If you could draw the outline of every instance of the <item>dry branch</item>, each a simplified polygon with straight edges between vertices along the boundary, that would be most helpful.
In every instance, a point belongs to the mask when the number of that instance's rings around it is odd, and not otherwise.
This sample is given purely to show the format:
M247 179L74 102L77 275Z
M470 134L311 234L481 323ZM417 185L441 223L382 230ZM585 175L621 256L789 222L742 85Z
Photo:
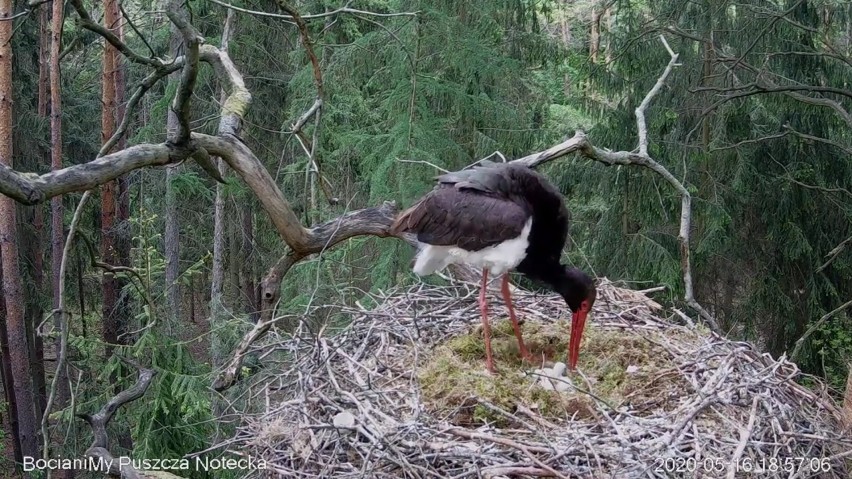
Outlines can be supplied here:
M79 17L78 22L82 27L99 35L111 44L127 58L132 62L159 68L166 65L161 59L150 57L146 57L136 53L125 44L120 38L107 28L99 24L92 19L85 7L82 0L70 0L70 3L77 13Z
M695 299L694 294L690 254L691 204L691 195L684 185L661 164L648 155L648 139L645 115L651 101L659 92L678 61L678 54L671 49L662 34L660 38L671 58L661 75L635 111L638 134L638 153L622 151L614 152L603 150L592 145L582 131L578 131L574 137L545 151L516 160L531 167L573 152L578 152L585 157L609 165L636 165L648 168L664 178L681 196L681 213L678 240L680 248L681 268L684 284L684 301L700 315L715 332L721 332L717 322Z
M419 12L378 13L374 12L355 9L348 7L342 7L331 11L320 14L309 14L301 15L300 18L305 19L318 19L333 16L342 13L347 13L359 15L383 17L416 16ZM247 14L271 18L276 18L293 22L295 18L291 15L278 14L242 8L220 0L210 0L214 3L234 11Z
M178 132L168 132L170 142L178 145L182 145L188 142L191 134L190 123L190 102L193 93L198 72L199 52L199 46L205 41L189 22L186 14L177 1L171 1L168 7L167 14L169 18L181 34L185 48L185 53L182 72L180 76L179 83L171 108L178 120L179 124Z
M119 408L124 405L140 398L144 395L157 372L151 369L137 367L139 371L139 376L137 381L134 385L111 398L95 415L77 414L78 417L86 421L92 429L94 439L92 444L85 454L90 457L96 458L103 458L105 462L112 465L108 474L127 479L136 479L141 477L132 466L128 465L119 469L119 462L115 461L108 449L107 425Z

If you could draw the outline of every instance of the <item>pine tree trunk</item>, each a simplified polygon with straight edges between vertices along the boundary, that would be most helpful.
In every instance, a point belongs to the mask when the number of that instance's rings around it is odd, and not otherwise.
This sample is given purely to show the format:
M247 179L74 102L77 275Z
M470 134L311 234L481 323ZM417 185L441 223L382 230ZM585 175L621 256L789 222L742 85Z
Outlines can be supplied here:
M16 205L11 198L0 194L0 254L2 258L3 280L2 284L6 310L5 316L8 339L9 360L11 364L11 373L18 417L18 433L22 456L38 457L37 424L35 410L35 400L29 356L23 306L24 302L22 279L20 274L18 248L17 242ZM11 42L14 25L12 21L0 21L0 164L12 167L13 143L12 138L13 112L12 53ZM0 18L10 17L13 12L13 0L0 0Z
M6 322L6 313L4 296L0 293L0 377L4 392L4 397L7 407L7 413L4 417L5 421L4 430L11 433L12 451L11 449L12 457L8 458L20 463L23 461L21 451L18 430L17 407L14 391L14 387L12 375L11 362L9 359L9 349ZM3 276L2 267L0 267L0 285L3 285ZM0 248L0 255L2 255L2 248Z
M55 171L62 168L62 157L63 153L62 140L61 69L59 59L61 47L61 37L64 18L64 12L62 6L54 4L52 9L49 80L50 84L51 169ZM51 198L51 268L52 276L51 280L52 302L54 310L59 307L59 299L60 270L65 239L64 232L64 210L61 195ZM68 401L70 394L67 378L67 370L55 371L58 376L54 404L59 409L64 408ZM60 331L60 315L56 314L54 318L55 331ZM60 347L60 339L58 335L55 341L55 354L58 358Z
M42 205L33 206L33 224L35 235L32 242L32 251L33 279L37 293L31 300L31 315L28 322L32 331L33 347L31 358L34 385L38 396L37 411L37 420L41 423L41 415L44 410L46 402L46 383L44 365L44 347L42 337L36 333L36 329L43 319L44 313L42 305L42 300L45 293L44 274L44 209ZM49 91L48 87L49 73L50 38L47 34L50 20L47 8L41 8L39 12L39 75L37 113L40 118L47 119L49 112ZM43 152L43 162L49 163L49 152Z
M104 47L102 70L102 119L101 144L105 143L115 134L117 113L116 90L117 52L114 46L107 43ZM116 217L118 182L114 180L103 185L101 191L101 261L112 266L117 264L117 229ZM118 305L119 284L113 274L104 274L102 281L103 302L102 306L103 326L103 339L106 344L105 349L106 358L112 355L113 345L118 344L118 338L122 328ZM104 5L104 24L107 29L114 30L118 22L117 7L116 0L105 0Z
M234 214L230 216L231 220L227 222L228 230L227 246L229 262L228 269L228 283L226 292L226 296L231 303L234 310L237 310L239 306L239 294L240 290L239 271L240 260L239 247L240 244L237 235L237 226L240 224L239 215L241 213L239 209L234 208Z

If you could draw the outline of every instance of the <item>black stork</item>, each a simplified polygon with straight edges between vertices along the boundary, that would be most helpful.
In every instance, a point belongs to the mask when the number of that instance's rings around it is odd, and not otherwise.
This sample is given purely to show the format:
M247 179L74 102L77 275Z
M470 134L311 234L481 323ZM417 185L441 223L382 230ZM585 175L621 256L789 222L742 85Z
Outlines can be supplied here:
M514 269L532 279L546 284L562 296L573 313L567 363L571 371L575 369L586 318L596 298L596 290L593 280L582 271L560 264L560 256L566 242L569 226L569 214L561 194L545 177L524 165L484 161L480 166L439 176L437 185L412 206L401 213L391 227L392 234L415 233L420 249L412 271L421 276L431 274L453 263L465 263L483 271L479 301L486 351L486 367L494 373L490 327L487 316L486 288L489 271L493 276L502 275L502 295L507 307L522 357L528 360L532 359L524 344L519 323L515 314L509 289L509 271Z

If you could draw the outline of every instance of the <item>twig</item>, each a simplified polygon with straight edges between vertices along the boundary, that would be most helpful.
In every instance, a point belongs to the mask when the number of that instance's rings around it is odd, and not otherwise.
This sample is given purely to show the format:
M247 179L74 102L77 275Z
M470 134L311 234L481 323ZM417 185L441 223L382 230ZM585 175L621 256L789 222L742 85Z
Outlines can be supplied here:
M50 456L49 441L50 437L48 428L50 412L54 401L59 378L64 375L58 373L65 368L67 352L68 328L68 314L65 307L65 282L68 260L73 243L82 215L83 210L91 194L91 190L84 193L74 213L65 242L59 273L59 281L57 294L58 300L57 309L55 314L59 314L60 326L60 349L56 367L57 374L54 374L49 391L41 426L43 445L43 457L46 461Z
M740 431L740 439L736 449L735 450L727 469L727 479L734 479L740 464L740 460L754 429L756 419L757 407L760 400L760 395L755 395L753 399L752 406L747 426Z
M790 355L791 358L797 358L802 347L806 339L818 329L829 319L839 313L852 306L852 300L850 300L828 313L824 315L811 325L800 338L796 340L794 348Z
M488 441L495 443L504 445L521 451L532 461L541 468L555 476L564 479L568 479L568 477L540 461L532 452L531 448L510 439L479 433L469 431L461 429L450 429L448 432L452 434L470 439L476 439Z

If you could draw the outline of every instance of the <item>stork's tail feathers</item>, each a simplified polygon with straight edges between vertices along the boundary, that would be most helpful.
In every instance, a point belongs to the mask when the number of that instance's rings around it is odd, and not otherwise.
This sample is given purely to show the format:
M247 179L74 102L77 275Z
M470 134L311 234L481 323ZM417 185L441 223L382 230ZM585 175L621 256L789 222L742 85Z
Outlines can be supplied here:
M420 276L424 276L432 274L447 267L452 261L451 255L443 248L435 247L431 245L424 245L424 247L418 252L413 270L414 273Z

